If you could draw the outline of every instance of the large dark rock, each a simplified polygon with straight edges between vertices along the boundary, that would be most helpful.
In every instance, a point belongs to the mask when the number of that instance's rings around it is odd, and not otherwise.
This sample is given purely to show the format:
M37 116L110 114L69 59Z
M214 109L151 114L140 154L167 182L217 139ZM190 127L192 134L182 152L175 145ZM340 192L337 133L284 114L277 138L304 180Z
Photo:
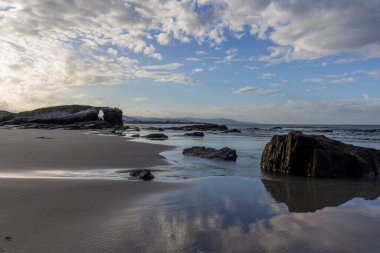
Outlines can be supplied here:
M58 125L65 126L66 129L102 129L108 127L122 126L122 112L119 108L101 107L97 107L82 105L64 105L62 106L57 106L35 109L36 110L22 112L15 114L0 113L0 125L19 125L26 128L45 128L45 125ZM99 111L103 112L103 120L99 120Z
M153 179L154 179L154 175L152 174L150 170L146 169L135 169L137 170L133 170L130 172L130 176L135 177L136 177L142 180L149 181Z
M238 158L237 157L236 150L233 150L227 147L225 147L219 150L212 148L193 146L194 147L184 149L183 152L184 155L201 157L202 158L217 160L234 161Z
M277 135L273 136L270 142L265 145L261 160L261 170L266 171L290 175L327 178L376 176L380 167L380 151L374 149L358 147L330 139L322 135L306 135L299 132L291 132L286 135Z
M164 134L159 133L155 133L153 134L149 134L145 136L144 137L148 139L155 140L164 140L169 139L167 138L169 137Z

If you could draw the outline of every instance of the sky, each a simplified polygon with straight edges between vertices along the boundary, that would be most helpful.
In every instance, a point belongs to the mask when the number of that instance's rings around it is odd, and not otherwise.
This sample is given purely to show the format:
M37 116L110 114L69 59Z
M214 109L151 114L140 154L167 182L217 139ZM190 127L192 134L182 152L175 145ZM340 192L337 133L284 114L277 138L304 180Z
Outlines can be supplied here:
M370 0L169 0L0 0L0 109L16 112L46 106L65 104L82 104L112 106L122 109L127 116L177 117L188 116L209 118L226 117L246 122L308 124L380 124L380 0Z

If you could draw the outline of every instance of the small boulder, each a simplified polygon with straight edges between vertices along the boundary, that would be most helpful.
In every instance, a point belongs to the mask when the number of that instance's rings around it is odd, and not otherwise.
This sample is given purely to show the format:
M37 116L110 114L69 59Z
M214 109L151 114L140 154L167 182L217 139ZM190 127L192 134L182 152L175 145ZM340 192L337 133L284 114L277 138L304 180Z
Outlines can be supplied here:
M167 138L169 137L164 134L159 133L155 133L153 134L149 134L145 136L144 137L151 140L164 140L169 139Z
M227 147L218 150L213 148L209 148L196 146L192 146L194 147L184 149L183 152L184 155L201 157L202 158L217 160L232 161L236 161L237 157L236 150L233 150Z
M150 170L146 169L135 169L137 170L133 170L130 172L130 176L139 178L140 179L145 181L149 181L153 179L154 179L154 175L152 174Z
M204 137L204 133L202 132L191 132L193 133L188 133L184 134L185 136L198 137Z
M130 136L133 138L139 138L140 136L140 134L134 134Z

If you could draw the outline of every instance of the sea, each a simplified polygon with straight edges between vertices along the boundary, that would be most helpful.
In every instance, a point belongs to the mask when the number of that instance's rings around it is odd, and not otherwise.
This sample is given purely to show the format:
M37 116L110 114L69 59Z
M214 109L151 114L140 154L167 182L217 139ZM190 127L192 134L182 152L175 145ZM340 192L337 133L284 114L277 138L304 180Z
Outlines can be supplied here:
M380 184L378 180L332 179L318 179L264 174L260 169L260 161L263 148L273 135L282 134L295 130L308 134L324 135L342 142L359 146L380 149L380 126L354 125L253 125L231 125L227 127L239 129L242 133L230 133L206 132L204 137L186 137L182 131L163 131L170 139L162 141L136 138L132 141L169 145L173 149L161 153L171 164L152 169L156 180L171 183L181 183L184 187L173 192L157 194L144 200L146 204L139 208L125 211L126 220L114 222L121 225L113 236L125 238L125 246L132 252L367 252L379 252L380 246ZM238 158L236 162L215 161L182 155L182 149L192 146L203 146L216 148L229 147L237 151ZM145 129L150 127L163 128L170 127L175 125L145 125L129 125L140 128L140 132L130 131L126 132L127 137L137 133L142 136L159 131Z

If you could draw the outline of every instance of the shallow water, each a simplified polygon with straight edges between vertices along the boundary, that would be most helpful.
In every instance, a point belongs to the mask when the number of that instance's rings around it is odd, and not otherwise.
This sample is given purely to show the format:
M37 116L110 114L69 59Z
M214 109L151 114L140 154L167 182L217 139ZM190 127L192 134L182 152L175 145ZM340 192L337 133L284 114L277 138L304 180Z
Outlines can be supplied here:
M205 138L184 137L182 132L164 131L170 138L166 141L150 141L142 138L134 141L166 144L176 146L174 150L161 153L174 165L165 167L166 171L155 173L158 181L179 181L191 183L191 187L153 199L149 199L145 208L126 211L128 216L128 228L122 234L130 239L126 240L126 246L133 250L149 252L379 252L380 242L377 238L380 231L380 181L312 179L265 174L260 171L260 158L264 146L275 132L286 132L292 129L273 130L270 134L220 134L206 133ZM236 162L220 162L185 156L181 153L183 149L194 145L218 148L226 146L237 150L238 158ZM371 134L364 132L365 137L354 134L346 135L353 130L324 128L320 130L313 129L307 133L319 133L323 130L330 137L352 144L380 149L380 142L376 138L377 132ZM142 136L152 131L141 131ZM144 236L144 241L137 240L140 236Z
M106 223L113 226L109 238L117 243L109 242L107 249L111 252L127 248L131 252L378 252L380 244L378 239L380 219L380 185L376 183L344 181L338 183L331 181L307 181L295 179L295 181L271 181L233 176L235 177L212 177L195 181L191 186L185 189L145 200L146 205L141 208L124 210Z

